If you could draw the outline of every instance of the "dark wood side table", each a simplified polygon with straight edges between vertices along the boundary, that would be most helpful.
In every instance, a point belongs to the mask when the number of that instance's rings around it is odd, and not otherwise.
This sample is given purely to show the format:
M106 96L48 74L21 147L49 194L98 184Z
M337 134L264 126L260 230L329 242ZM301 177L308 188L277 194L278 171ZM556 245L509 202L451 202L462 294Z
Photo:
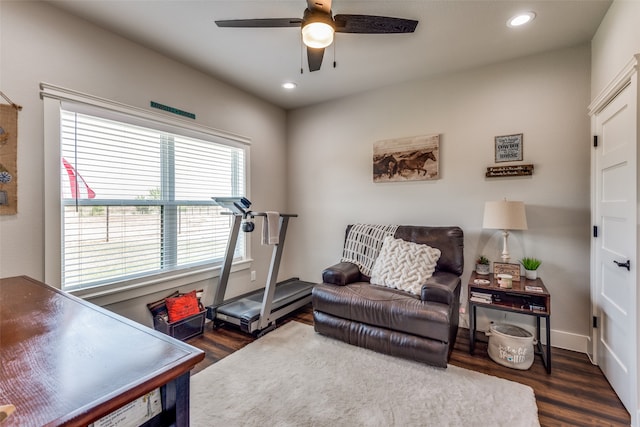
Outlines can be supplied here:
M551 372L550 318L551 312L550 295L541 279L531 280L522 277L520 281L514 281L512 289L500 288L494 275L479 275L474 271L471 275L468 286L468 298L470 313L470 354L474 353L476 336L476 314L478 306L485 309L507 311L536 317L536 329L537 349L536 354L540 355L548 373ZM546 346L542 345L540 338L541 332L541 318L546 320ZM488 280L489 284L477 284L475 279ZM541 292L526 289L527 286L539 288ZM475 294L480 294L486 298L474 298Z
M0 279L0 405L13 404L16 408L15 412L3 422L3 426L85 426L148 393L160 387L163 412L144 425L171 425L189 427L189 371L205 356L201 350L30 278L22 276Z

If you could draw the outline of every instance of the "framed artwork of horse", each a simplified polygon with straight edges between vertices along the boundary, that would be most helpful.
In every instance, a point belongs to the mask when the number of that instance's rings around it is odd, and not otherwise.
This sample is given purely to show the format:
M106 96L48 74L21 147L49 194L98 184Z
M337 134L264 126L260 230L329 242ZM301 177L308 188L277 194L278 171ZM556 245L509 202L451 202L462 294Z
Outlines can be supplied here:
M373 182L386 182L428 180L439 179L439 152L440 134L427 135L378 141L373 145Z

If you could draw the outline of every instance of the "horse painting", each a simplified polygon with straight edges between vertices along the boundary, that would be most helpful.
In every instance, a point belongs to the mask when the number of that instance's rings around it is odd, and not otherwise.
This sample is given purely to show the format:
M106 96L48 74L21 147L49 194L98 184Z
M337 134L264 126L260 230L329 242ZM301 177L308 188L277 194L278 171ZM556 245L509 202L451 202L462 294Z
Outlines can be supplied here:
M393 155L386 155L382 157L374 159L373 167L374 179L378 179L385 175L386 175L390 178L396 174L398 165L397 161Z
M421 173L425 176L427 175L427 171L425 167L428 160L437 161L433 151L425 151L423 152L416 152L412 153L409 157L399 160L397 167L397 169L400 174L404 174L406 170L407 171L411 172L416 170L419 176Z
M434 134L375 141L373 148L373 182L394 182L435 180L440 178L439 170L440 156L440 134Z

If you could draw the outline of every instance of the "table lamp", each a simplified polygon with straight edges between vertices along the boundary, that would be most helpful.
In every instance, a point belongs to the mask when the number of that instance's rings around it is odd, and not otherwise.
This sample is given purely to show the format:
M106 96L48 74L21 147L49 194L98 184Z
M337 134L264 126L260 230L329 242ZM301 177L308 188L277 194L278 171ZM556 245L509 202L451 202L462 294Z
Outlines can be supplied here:
M527 223L524 204L522 201L507 201L506 199L501 201L489 201L485 203L483 224L483 228L488 229L498 229L503 230L503 249L501 258L505 263L509 261L510 257L508 246L508 242L509 230L527 230Z

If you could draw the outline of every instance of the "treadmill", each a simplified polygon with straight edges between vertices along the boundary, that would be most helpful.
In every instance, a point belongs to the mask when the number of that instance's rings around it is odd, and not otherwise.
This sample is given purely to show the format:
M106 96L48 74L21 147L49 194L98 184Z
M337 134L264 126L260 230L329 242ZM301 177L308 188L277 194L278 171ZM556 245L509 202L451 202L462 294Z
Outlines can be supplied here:
M244 332L260 336L276 328L276 320L302 307L311 301L311 291L315 284L294 278L276 283L289 219L297 216L297 214L279 214L279 243L274 245L267 281L265 288L225 301L224 297L226 292L236 245L241 226L244 232L253 232L254 224L247 219L267 216L265 212L256 212L249 210L251 202L242 197L213 197L214 202L227 210L221 213L233 216L232 227L225 254L223 265L220 274L218 287L212 305L207 307L207 317L214 322L214 326L223 323L236 325Z

